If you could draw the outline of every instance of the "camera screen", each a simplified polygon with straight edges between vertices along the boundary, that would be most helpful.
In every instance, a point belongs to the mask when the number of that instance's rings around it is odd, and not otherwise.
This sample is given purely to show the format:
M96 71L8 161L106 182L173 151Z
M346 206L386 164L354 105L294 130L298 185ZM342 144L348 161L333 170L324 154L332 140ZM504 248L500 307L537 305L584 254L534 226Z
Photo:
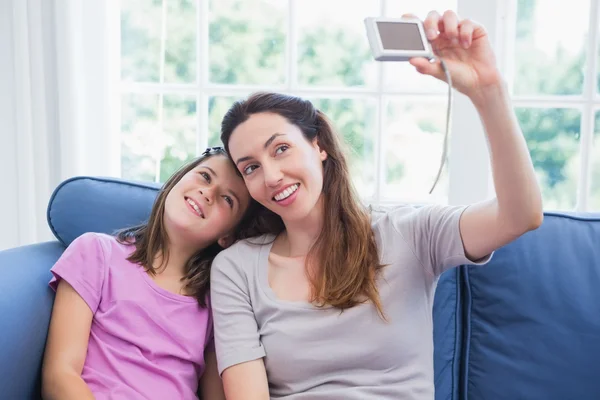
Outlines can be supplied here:
M424 50L424 46L420 34L418 25L414 23L384 22L376 22L383 47L386 50Z

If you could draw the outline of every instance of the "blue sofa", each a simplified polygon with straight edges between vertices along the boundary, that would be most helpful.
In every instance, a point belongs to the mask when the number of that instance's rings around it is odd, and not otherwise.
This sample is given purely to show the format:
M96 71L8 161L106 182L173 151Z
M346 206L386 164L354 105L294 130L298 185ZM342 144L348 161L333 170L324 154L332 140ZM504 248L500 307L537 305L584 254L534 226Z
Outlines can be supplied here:
M489 264L483 267L461 266L445 273L439 280L433 311L435 352L434 357L436 400L515 399L568 400L600 399L600 214L572 214L546 213L543 226L497 251ZM48 287L50 268L71 241L86 231L111 232L118 228L142 222L146 219L158 189L157 185L90 177L78 177L62 183L55 191L48 206L48 222L57 240L0 252L0 399L40 399L40 369L54 294Z

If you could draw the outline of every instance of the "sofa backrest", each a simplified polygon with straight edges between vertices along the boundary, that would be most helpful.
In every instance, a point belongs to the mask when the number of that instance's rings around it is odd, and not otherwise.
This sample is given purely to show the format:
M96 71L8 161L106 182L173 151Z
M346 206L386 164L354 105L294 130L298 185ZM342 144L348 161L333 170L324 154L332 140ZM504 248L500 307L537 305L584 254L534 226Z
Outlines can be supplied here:
M543 225L537 230L529 233L497 251L486 267L463 266L441 278L434 311L436 355L436 380L441 386L436 399L595 399L600 397L600 214L546 213ZM451 354L459 357L450 360Z
M583 399L600 398L600 258L600 214L546 213L543 225L496 252L491 261L483 267L465 266L449 270L441 276L436 293L433 312L434 328L434 363L437 400L492 399ZM146 221L159 188L157 184L138 183L112 178L79 177L67 181L57 188L48 207L48 222L59 241L66 245L82 233L89 231L111 233L118 229Z
M85 232L98 232L112 234L117 230L142 223L147 221L152 205L160 188L160 184L127 181L122 179L110 178L88 177L83 176L70 179L65 181L58 186L51 197L47 210L47 217L50 228L56 237L63 245L67 246L76 238Z
M146 221L158 190L159 185L129 182L110 178L78 177L64 182L54 192L49 203L47 212L48 222L58 241L25 246L0 252L0 271L2 275L0 283L0 394L1 399L40 399L40 375L43 355L54 295L48 284L51 278L50 269L69 243L78 236L88 231L112 233L119 229Z

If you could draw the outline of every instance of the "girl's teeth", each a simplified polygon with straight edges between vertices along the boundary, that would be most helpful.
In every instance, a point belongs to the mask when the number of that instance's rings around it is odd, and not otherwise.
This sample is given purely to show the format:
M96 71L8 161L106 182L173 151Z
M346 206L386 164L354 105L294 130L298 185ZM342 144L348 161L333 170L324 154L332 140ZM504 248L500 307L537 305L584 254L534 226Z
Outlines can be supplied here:
M190 199L187 200L188 202L199 215L201 215L201 213L198 206Z

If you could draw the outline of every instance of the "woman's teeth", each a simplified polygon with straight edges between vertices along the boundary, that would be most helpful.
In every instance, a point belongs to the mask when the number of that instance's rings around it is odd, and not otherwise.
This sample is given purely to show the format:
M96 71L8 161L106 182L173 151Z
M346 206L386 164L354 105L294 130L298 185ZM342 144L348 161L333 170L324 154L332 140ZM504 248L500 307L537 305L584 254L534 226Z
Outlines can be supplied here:
M299 183L291 186L283 191L277 194L274 198L276 201L280 201L285 199L295 192L299 187Z
M196 212L199 216L204 217L197 204L192 200L188 198L187 201L192 207Z

